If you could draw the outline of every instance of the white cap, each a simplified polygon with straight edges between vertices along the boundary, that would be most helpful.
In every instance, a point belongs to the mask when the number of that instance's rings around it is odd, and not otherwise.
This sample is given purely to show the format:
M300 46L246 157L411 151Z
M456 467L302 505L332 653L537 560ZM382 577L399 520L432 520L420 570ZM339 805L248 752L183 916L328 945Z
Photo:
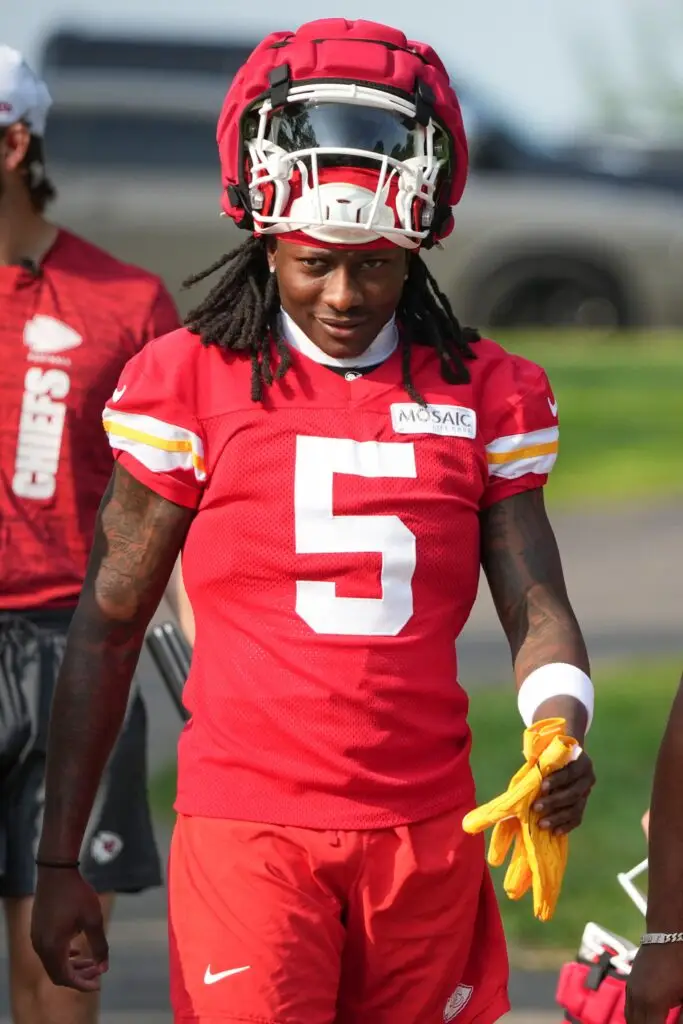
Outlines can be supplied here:
M40 137L44 136L47 115L52 103L52 99L45 83L35 75L19 52L8 46L0 44L0 129L21 121L26 122L32 134Z

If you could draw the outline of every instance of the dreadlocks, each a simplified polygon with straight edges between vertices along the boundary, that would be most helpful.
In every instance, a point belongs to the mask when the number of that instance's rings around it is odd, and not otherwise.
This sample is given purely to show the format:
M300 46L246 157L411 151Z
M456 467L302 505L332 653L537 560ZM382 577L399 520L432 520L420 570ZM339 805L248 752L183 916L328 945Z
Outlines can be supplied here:
M189 288L225 267L224 273L203 301L187 314L185 324L189 330L200 335L203 345L217 345L223 349L248 353L252 364L252 400L261 401L264 387L283 377L292 362L278 323L280 304L276 275L269 272L265 240L252 237L241 246L221 258L205 270L188 278L182 286ZM438 354L443 379L450 383L466 383L471 378L465 362L476 357L470 345L479 339L479 333L471 328L462 328L454 314L449 301L420 257L416 254L410 261L408 276L397 310L397 318L402 327L402 367L404 387L414 402L426 404L414 387L411 374L411 345L416 344L432 347ZM277 357L276 366L272 365L271 338L275 340Z

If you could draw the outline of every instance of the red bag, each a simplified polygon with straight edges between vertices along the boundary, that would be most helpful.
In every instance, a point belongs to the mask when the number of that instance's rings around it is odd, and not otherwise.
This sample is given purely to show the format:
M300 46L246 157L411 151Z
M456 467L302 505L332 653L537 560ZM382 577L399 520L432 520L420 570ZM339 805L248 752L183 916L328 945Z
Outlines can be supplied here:
M593 922L588 922L585 926L576 960L562 966L556 992L556 1001L565 1012L564 1020L570 1024L625 1024L625 1006L627 982L638 947L630 941ZM639 911L644 915L647 908L646 896L636 887L634 880L649 868L646 858L629 871L617 874L617 880ZM683 1006L670 1010L665 1024L683 1024Z
M625 1024L625 1003L627 975L615 969L611 964L610 952L606 951L597 962L591 964L579 961L564 964L561 970L556 993L556 1001L565 1011L565 1020L574 1024ZM681 1008L670 1010L665 1024L679 1024L681 1020Z

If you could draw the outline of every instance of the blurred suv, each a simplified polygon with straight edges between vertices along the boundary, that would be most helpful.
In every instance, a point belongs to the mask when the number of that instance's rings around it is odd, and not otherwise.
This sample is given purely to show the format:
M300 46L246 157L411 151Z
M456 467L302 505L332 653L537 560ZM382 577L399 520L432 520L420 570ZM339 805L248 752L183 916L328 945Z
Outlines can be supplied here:
M538 144L531 136L479 99L476 92L455 77L470 141L471 171L465 197L456 211L456 230L441 249L425 255L462 321L482 327L557 326L647 327L683 325L683 290L680 286L680 260L683 253L683 210L675 195L646 186L627 175L610 173ZM252 42L98 36L77 30L53 34L45 46L41 69L55 100L46 138L49 166L60 193L54 214L68 226L124 258L145 265L164 277L184 312L202 293L201 286L188 294L179 291L182 279L212 262L246 237L226 218L219 218L220 177L214 136L218 113L230 80L253 47Z

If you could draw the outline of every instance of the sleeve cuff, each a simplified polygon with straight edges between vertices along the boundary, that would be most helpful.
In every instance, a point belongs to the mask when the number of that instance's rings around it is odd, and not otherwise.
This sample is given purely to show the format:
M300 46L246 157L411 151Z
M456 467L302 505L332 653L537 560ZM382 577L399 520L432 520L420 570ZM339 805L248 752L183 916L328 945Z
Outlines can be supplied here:
M160 496L175 504L195 510L199 505L202 496L201 492L179 481L170 478L164 474L152 472L129 453L121 450L115 450L113 454L116 462L120 463L134 478Z
M488 486L480 502L480 508L484 510L496 503L518 494L544 487L548 480L548 474L533 474L529 473L512 480L496 479Z

